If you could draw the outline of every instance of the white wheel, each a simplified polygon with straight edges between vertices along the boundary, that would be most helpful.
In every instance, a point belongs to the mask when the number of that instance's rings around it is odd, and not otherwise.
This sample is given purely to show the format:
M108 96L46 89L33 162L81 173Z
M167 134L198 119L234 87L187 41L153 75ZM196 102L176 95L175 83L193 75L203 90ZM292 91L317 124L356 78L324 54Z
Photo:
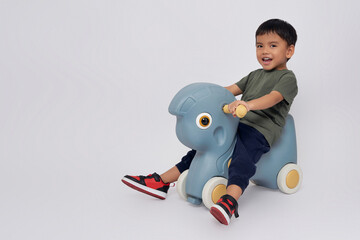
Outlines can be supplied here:
M284 165L284 167L279 171L277 178L277 184L280 190L285 193L288 194L292 194L296 192L297 192L300 187L302 182L303 176L301 169L298 165L291 163Z
M228 180L226 178L222 177L214 177L209 180L208 181L205 185L202 192L202 200L205 206L210 209L220 198L222 196L227 193L226 192L226 188Z
M177 181L176 188L178 193L182 199L187 200L188 197L186 193L186 179L188 174L188 170L185 170L179 177Z

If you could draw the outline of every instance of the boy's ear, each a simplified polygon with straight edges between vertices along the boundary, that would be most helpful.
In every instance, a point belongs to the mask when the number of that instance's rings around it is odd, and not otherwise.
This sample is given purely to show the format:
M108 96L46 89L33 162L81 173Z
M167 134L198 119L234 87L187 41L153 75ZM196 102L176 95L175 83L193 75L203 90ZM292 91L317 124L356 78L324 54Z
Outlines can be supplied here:
M295 51L295 46L294 45L290 45L287 50L286 55L287 59L290 59L293 55Z

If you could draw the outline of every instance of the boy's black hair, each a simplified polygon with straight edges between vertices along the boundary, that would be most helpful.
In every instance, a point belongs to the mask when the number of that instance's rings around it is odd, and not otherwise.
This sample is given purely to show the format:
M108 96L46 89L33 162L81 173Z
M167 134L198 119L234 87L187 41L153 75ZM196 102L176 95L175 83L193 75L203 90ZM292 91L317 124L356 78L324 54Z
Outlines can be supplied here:
M270 33L274 33L278 34L281 38L287 42L288 46L293 45L295 46L297 40L297 36L296 31L292 25L287 22L283 20L277 19L270 19L259 26L256 32L256 37L262 35Z

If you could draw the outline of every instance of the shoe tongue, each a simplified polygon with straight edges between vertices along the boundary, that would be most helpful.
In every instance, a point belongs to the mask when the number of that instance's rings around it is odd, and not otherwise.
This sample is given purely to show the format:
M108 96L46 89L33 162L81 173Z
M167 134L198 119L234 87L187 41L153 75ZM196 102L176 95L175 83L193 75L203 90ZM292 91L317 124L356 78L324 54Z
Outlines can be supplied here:
M153 176L156 181L159 182L160 181L160 177L157 173L154 173L150 175Z

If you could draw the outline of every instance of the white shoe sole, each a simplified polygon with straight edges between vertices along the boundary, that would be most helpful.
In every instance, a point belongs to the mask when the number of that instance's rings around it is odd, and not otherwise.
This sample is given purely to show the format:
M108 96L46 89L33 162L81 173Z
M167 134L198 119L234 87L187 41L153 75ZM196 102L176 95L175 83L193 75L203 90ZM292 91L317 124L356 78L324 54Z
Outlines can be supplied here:
M223 224L228 225L230 224L230 219L228 215L225 211L221 206L215 204L211 207L210 212L219 222Z
M124 177L122 180L123 183L132 188L143 193L147 194L152 196L163 200L166 198L167 195L168 194L161 191L154 189L148 187L131 180L131 179Z

